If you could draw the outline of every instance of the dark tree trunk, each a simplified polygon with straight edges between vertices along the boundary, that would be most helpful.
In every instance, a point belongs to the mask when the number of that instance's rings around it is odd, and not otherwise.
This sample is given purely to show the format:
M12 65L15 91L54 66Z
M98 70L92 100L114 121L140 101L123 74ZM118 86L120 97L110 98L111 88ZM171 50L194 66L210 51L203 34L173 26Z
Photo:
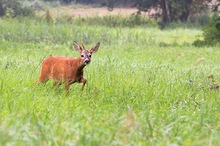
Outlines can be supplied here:
M173 21L173 10L171 4L172 3L168 3L168 12L169 20L172 21Z
M162 23L164 23L164 24L168 22L169 22L169 18L167 13L166 0L160 0L160 4L162 11Z
M3 7L3 3L1 1L0 4L0 16L4 16L5 12Z
M185 6L184 4L182 15L181 14L180 19L182 22L187 21L188 18L190 14L190 5L191 5L193 1L191 0L185 0Z

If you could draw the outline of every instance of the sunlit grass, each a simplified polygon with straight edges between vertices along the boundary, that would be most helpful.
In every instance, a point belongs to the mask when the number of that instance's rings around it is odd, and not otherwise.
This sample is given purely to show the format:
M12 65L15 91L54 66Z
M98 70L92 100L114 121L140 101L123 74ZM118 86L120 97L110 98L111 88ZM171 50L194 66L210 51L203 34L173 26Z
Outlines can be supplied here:
M49 26L43 22L28 21L20 22L13 20L0 20L0 73L0 145L220 145L219 130L220 126L219 119L219 89L209 90L211 86L220 84L219 67L218 63L220 51L218 47L206 47L196 48L190 44L201 34L201 30L180 28L165 30L154 28L137 27L133 28L114 28L71 25L67 23ZM92 47L96 42L100 41L101 45L97 53L93 55L91 64L85 68L85 77L88 81L83 92L80 83L71 85L70 95L66 96L63 86L55 90L52 86L52 80L45 84L33 85L39 75L41 61L46 57L52 55L78 56L77 52L73 50L72 45L73 39L79 42L83 40L88 48ZM215 82L207 77L213 75Z

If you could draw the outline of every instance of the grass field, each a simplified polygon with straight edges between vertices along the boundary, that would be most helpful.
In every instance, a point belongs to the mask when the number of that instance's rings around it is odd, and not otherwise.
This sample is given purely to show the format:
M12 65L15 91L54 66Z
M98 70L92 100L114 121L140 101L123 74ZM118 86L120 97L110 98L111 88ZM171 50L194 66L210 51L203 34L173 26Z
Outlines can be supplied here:
M64 23L56 23L49 25L43 21L23 19L19 20L9 19L0 20L0 145L70 145L94 145L129 145L140 146L144 145L191 146L207 145L212 146L220 145L220 96L217 87L220 83L220 49L216 46L211 47L205 46L198 48L191 45L203 32L198 29L177 28L164 30L150 27L141 27L129 28L121 27L111 28L103 26L94 26ZM91 64L85 68L85 77L88 81L83 92L80 84L72 84L70 91L70 95L66 97L63 85L54 91L51 80L45 84L33 85L39 75L41 61L46 57L51 55L78 56L77 52L73 49L72 44L74 40L79 42L84 41L88 48L94 46L96 42L100 41L101 45L97 53L93 55Z

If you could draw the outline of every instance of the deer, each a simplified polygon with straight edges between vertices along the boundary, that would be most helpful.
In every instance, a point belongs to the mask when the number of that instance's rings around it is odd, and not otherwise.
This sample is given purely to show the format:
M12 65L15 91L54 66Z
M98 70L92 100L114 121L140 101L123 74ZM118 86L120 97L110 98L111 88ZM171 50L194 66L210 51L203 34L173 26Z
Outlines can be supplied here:
M53 79L54 81L54 86L58 86L62 84L66 85L65 86L65 89L68 93L71 84L78 82L78 83L82 83L82 87L81 89L83 90L85 85L87 81L83 76L83 72L84 67L88 65L91 61L91 58L92 54L97 52L100 45L99 41L95 46L88 50L85 48L84 43L82 43L82 47L76 42L74 41L73 45L76 51L80 53L80 57L77 58L73 57L55 56L51 56L47 58L42 62L42 66L40 74L38 80L34 83L38 84L39 83L44 83L48 81L49 79Z

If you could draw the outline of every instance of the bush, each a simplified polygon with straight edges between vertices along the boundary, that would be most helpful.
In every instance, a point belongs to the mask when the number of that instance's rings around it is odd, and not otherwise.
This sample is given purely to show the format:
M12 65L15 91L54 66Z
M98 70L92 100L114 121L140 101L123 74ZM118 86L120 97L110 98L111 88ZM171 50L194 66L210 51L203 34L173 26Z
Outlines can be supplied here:
M220 43L220 30L218 26L218 25L220 22L220 16L217 16L213 17L211 21L209 21L211 22L207 24L203 31L204 31L204 40L207 44L211 45L218 44Z
M203 29L203 35L204 39L203 41L199 40L196 40L193 44L196 46L212 45L220 45L220 16L214 16L211 20Z
M30 6L25 6L23 1L15 0L2 0L0 3L0 16L5 16L5 15L10 17L25 16L32 16L34 15L34 11L32 10Z

